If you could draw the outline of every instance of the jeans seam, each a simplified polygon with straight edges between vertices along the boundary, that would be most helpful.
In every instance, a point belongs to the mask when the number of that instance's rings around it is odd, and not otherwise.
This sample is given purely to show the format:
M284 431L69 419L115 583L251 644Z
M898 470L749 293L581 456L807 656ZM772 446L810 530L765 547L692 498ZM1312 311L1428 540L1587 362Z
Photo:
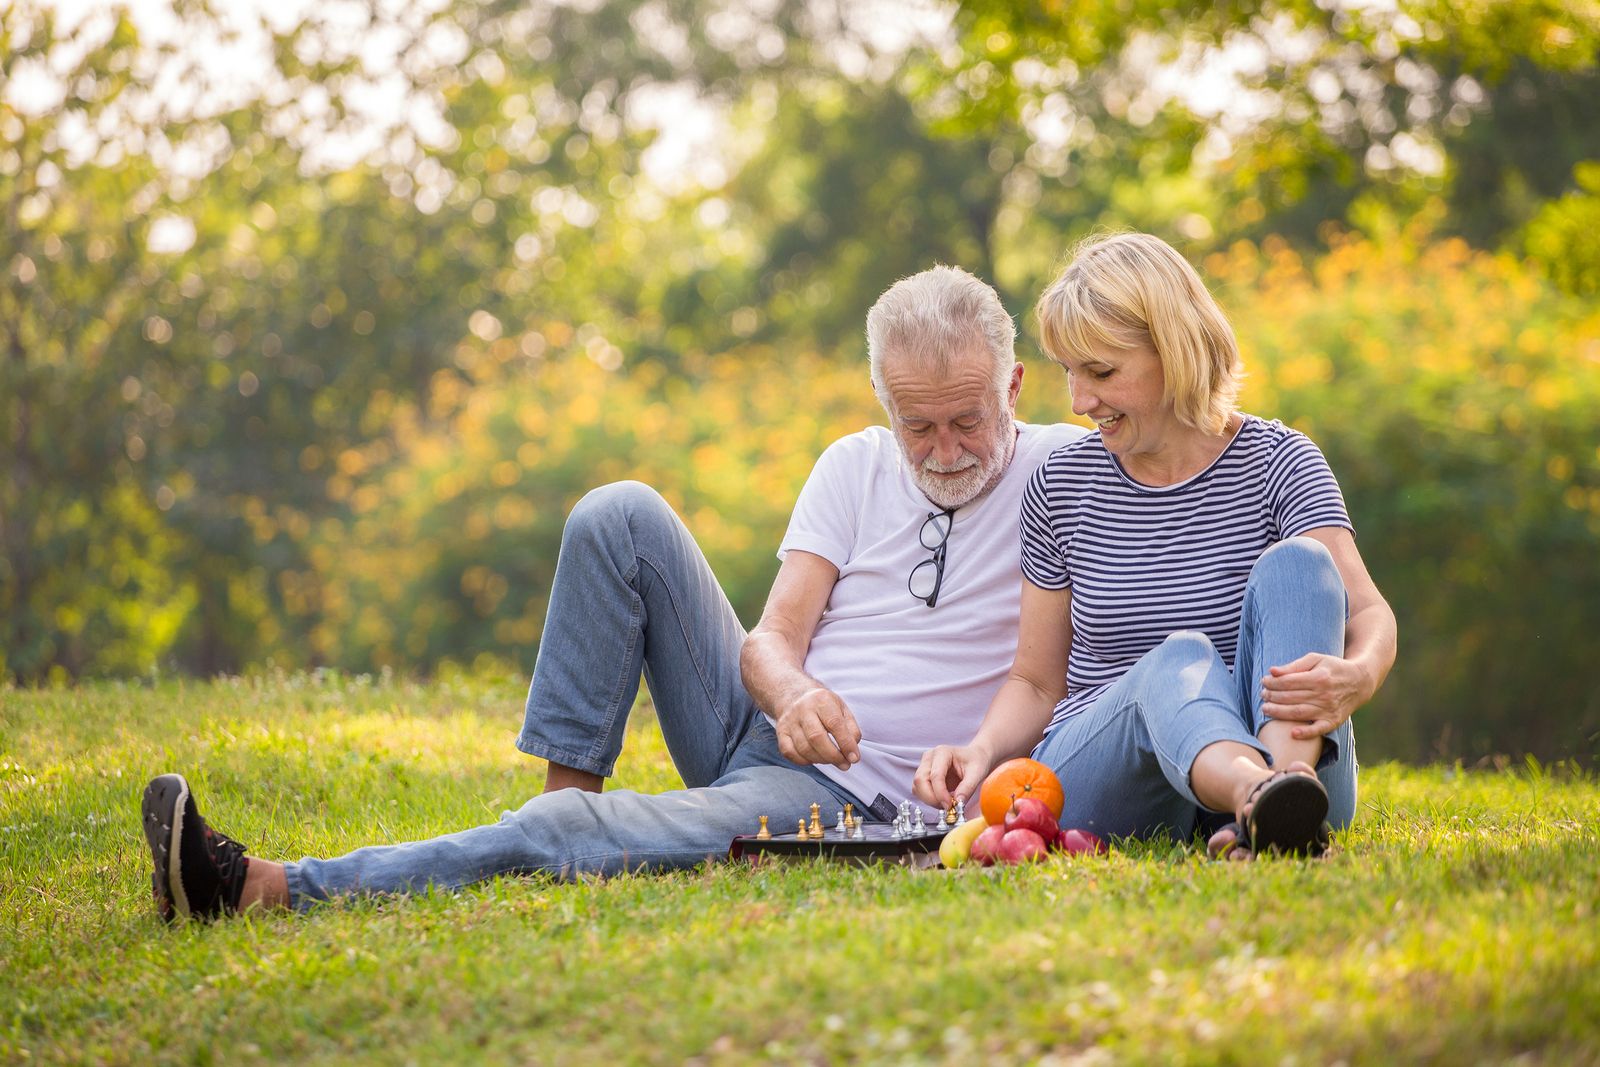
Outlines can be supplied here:
M1089 734L1084 737L1073 754L1075 755L1076 751L1080 751L1091 741L1115 723L1119 715L1107 715L1101 725ZM1083 712L1075 712L1073 716L1069 716L1061 720L1065 723L1069 719ZM1145 728L1148 734L1148 724ZM1125 703L1122 707L1126 707Z
M636 553L633 566L623 577L623 583L631 595L630 615L627 627L627 642L619 663L619 672L611 690L610 698L593 746L587 759L591 764L600 762L613 732L622 701L622 693L629 683L626 672L641 634L640 618L642 613L643 599L634 586L642 561Z
M1163 748L1155 730L1151 728L1143 703L1136 698L1130 698L1126 706L1131 707L1138 716L1149 742L1151 749L1159 764L1166 764L1177 768L1178 764ZM1189 769L1182 769L1182 777L1188 786ZM1191 784L1190 789L1191 796L1193 792Z
M686 649L706 705L723 729L724 744L718 770L726 767L741 738L731 736L733 732L725 710L715 698L713 688L709 682L702 652L693 639L690 630L683 623L685 612L672 583L666 579L663 566L642 554L637 557L639 564L650 567L663 587L672 606L674 620Z

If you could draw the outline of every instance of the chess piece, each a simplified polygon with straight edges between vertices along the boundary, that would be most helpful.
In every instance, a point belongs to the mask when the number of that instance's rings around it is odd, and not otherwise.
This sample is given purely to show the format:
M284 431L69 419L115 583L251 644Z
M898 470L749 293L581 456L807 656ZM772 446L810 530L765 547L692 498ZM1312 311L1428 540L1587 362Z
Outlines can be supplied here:
M860 820L854 815L853 804L846 803L844 811L846 829L854 830Z
M956 825L956 809L953 804L945 811L943 821L947 827Z
M759 840L769 840L772 836L768 827L768 816L764 815L759 816L759 829L756 838Z
M798 822L797 839L803 841L809 840L810 835L808 833L806 822L802 817Z
M964 823L966 819L964 812L964 798L957 797L955 811L957 825Z
M823 836L824 830L820 818L820 804L814 802L810 807L810 822L808 828L809 832L812 837L819 838Z
M927 831L923 810L919 805L915 810L913 832L914 836L924 836Z
M864 820L856 819L855 822L854 830L851 836L853 840L865 840L864 827Z
M834 831L843 835L847 830L844 813L841 808L838 815L838 819Z

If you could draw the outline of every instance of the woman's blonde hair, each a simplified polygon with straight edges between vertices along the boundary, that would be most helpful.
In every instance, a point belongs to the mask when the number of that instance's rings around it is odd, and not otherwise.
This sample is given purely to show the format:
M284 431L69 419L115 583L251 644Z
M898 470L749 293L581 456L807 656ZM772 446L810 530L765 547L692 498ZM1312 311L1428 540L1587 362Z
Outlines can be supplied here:
M1088 237L1074 249L1068 265L1043 294L1036 309L1042 344L1047 356L1060 363L1068 354L1088 359L1093 345L1125 349L1147 345L1156 353L1164 373L1164 398L1180 422L1209 434L1221 434L1234 408L1243 372L1236 339L1228 320L1192 266L1172 246L1149 234L1126 233Z

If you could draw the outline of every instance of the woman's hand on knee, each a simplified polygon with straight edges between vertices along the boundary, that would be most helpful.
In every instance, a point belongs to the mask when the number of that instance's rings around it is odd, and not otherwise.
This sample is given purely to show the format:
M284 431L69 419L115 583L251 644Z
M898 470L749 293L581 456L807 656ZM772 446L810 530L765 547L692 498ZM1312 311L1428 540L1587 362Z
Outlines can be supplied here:
M974 797L993 761L985 751L973 745L961 746L942 745L925 752L915 775L913 784L916 797L923 802L942 810L952 806L958 797L964 801Z
M1344 723L1373 693L1372 682L1366 670L1354 661L1323 653L1311 652L1285 665L1272 667L1262 682L1262 713L1268 718L1300 724L1291 733L1297 740L1326 735Z

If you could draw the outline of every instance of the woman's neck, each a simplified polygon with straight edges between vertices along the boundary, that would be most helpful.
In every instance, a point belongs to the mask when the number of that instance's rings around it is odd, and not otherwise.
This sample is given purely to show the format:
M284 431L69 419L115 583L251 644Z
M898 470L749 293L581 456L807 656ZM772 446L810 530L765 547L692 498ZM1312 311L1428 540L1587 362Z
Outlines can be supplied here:
M1243 423L1242 415L1235 413L1229 416L1220 434L1207 434L1185 427L1185 433L1175 439L1169 439L1160 451L1133 455L1120 459L1123 470L1138 483L1154 487L1165 487L1187 480L1202 472L1218 458L1236 436Z

